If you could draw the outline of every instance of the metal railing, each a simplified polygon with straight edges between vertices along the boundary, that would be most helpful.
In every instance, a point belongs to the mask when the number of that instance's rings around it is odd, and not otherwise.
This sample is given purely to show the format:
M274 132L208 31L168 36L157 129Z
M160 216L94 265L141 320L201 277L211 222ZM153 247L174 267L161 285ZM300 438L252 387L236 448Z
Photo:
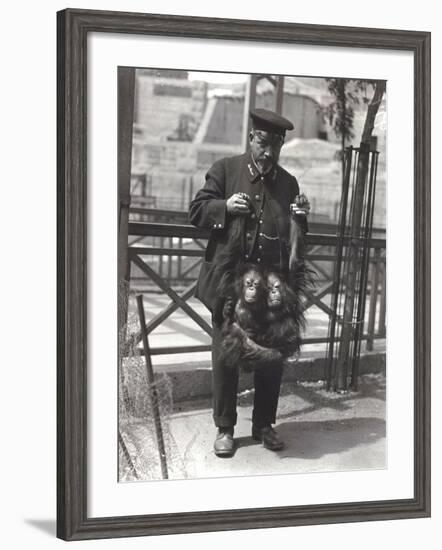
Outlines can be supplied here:
M159 290L170 298L170 302L146 324L147 333L150 333L162 323L175 311L180 308L199 325L204 332L211 335L212 329L210 325L187 301L194 294L199 268L204 256L205 242L209 236L210 231L183 224L140 222L129 222L129 244L128 256L131 267L131 283L146 283L148 291ZM374 339L385 338L386 282L385 255L386 242L384 238L372 238L369 243L370 249L369 271L367 280L368 294L368 312L365 332L361 338L366 341L366 350L372 350ZM331 293L336 283L333 279L333 269L337 239L336 234L310 233L307 236L307 250L306 259L317 273L315 288L308 293L305 309L316 306L330 317L332 311L325 298ZM194 345L190 346L166 347L151 348L151 355L210 351L211 345ZM319 344L328 342L328 337L311 337L303 339L303 344ZM141 342L141 334L136 337L136 343Z

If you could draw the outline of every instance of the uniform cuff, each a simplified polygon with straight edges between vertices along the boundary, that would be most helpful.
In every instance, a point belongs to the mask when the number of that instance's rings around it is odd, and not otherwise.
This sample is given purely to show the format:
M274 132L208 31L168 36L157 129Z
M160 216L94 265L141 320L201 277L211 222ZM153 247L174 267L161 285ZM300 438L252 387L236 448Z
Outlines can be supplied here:
M226 221L226 200L222 199L211 200L210 207L210 229L224 229Z

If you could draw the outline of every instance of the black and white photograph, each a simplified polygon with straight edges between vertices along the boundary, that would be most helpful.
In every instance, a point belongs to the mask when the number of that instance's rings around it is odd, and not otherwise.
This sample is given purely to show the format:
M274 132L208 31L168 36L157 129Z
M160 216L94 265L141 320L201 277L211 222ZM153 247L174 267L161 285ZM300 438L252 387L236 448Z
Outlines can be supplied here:
M364 79L364 73L342 77L196 71L170 68L120 66L117 71L118 87L118 274L114 292L118 293L118 480L125 482L379 470L387 468L387 286L386 197L387 179L388 81Z
M89 548L169 550L322 549L332 550L439 549L442 536L442 401L438 395L442 375L436 342L442 330L442 215L442 166L436 153L442 149L442 30L435 1L360 4L347 0L304 2L118 0L33 2L5 3L2 33L2 313L2 545L5 549L58 550L68 543Z

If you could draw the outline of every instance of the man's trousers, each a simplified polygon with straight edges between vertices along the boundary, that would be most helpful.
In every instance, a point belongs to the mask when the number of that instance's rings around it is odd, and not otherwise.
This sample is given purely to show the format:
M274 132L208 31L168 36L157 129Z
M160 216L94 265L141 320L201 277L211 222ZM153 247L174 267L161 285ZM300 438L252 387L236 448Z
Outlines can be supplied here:
M213 417L216 427L233 427L237 420L237 400L239 369L227 367L218 360L221 340L221 328L213 322L212 358ZM263 367L253 372L255 393L252 418L253 424L259 428L275 423L283 366L268 368Z

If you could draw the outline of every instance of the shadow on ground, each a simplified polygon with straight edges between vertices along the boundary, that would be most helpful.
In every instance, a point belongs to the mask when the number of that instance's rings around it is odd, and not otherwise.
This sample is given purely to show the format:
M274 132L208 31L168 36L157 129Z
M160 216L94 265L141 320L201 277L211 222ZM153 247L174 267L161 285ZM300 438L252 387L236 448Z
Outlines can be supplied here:
M385 421L377 418L364 417L344 420L322 421L298 421L278 423L277 430L285 444L285 448L274 455L283 458L294 458L317 459L329 454L340 453L362 445L373 443L386 436L386 426ZM250 437L240 437L235 439L239 448L262 445Z
M32 526L41 531L52 536L56 535L56 519L24 519L25 523Z
M320 458L325 455L344 452L354 447L373 443L386 436L386 426L385 421L377 418L363 417L343 420L325 421L306 421L286 422L278 424L278 432L286 444L286 448L278 454L283 458L293 457L302 458Z

